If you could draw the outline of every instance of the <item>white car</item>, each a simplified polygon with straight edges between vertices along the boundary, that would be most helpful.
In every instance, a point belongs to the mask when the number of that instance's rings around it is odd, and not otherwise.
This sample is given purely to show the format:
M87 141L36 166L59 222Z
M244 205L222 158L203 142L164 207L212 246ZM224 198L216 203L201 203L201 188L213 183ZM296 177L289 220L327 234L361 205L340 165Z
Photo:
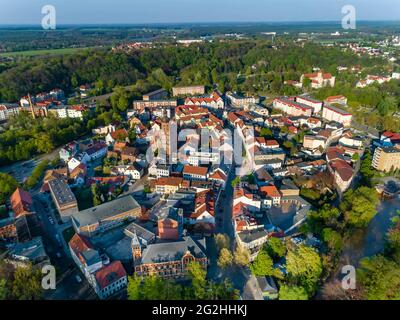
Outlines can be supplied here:
M76 275L75 278L78 283L81 283L82 282L82 278L78 275Z

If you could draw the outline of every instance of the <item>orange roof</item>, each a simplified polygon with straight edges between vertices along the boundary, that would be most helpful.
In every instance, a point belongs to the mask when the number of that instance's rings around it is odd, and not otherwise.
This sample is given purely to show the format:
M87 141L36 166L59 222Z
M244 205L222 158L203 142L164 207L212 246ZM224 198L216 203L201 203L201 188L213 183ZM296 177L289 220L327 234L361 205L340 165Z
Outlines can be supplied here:
M103 289L122 278L127 276L127 274L125 270L120 261L115 261L110 264L97 271L95 277L97 282L101 289Z
M177 177L163 177L165 178L160 178L155 181L155 185L164 185L175 186L179 187L182 183L183 182L183 178Z
M208 171L209 170L205 167L203 167L191 166L185 165L183 170L183 174L195 175L199 175L206 176Z
M17 188L10 198L12 209L13 209L15 218L17 218L22 215L28 214L32 212L32 206L33 202L30 193L20 188Z
M75 235L73 236L69 242L69 246L78 258L83 262L84 262L83 257L82 259L81 253L86 251L90 249L94 249L94 248L89 239L82 235L75 233Z
M213 179L225 181L227 177L222 171L217 169L217 170L212 173L209 177L209 179Z
M281 197L281 195L277 188L273 185L269 185L271 186L262 186L260 189L260 191L266 193L268 196L273 197Z

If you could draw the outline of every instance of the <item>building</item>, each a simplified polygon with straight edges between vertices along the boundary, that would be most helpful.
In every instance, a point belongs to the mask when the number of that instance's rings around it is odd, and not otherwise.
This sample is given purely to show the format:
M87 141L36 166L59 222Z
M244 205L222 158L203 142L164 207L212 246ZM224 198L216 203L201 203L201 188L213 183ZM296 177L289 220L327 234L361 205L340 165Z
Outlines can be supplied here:
M330 105L324 105L322 115L323 118L328 121L335 121L340 123L345 127L350 127L351 125L352 119L352 115L346 111Z
M303 141L303 146L304 148L309 150L314 151L324 150L326 146L327 140L325 137L310 135L305 135Z
M259 251L262 247L268 240L268 233L265 229L263 225L258 226L258 227L241 231L242 232L236 232L236 238L238 245L246 249L250 252L250 260L253 261L256 257Z
M295 99L296 102L299 103L306 105L313 108L313 114L318 113L322 110L323 102L313 99L309 97L303 96L296 96Z
M33 205L33 201L31 196L30 193L18 187L12 195L11 194L10 200L12 209L14 213L14 218L17 219L21 217L33 214L35 211Z
M331 96L327 97L324 101L324 103L329 104L334 104L347 105L348 100L345 96L341 95L337 95L335 96Z
M183 178L175 177L165 177L161 178L158 178L155 182L155 190L157 193L164 194L169 194L174 193L180 189L178 188L181 188L183 182Z
M207 178L208 168L204 167L193 166L185 165L183 171L183 175L184 179L191 180L207 180Z
M280 110L289 115L294 116L311 116L314 110L314 108L304 104L295 101L290 99L284 98L278 98L273 101L273 107Z
M60 215L63 222L67 222L70 220L70 216L74 213L78 212L78 205L75 196L68 185L63 179L53 179L48 182L49 189L53 200Z
M187 277L188 267L191 262L198 262L205 271L208 264L208 260L206 254L206 244L204 238L198 240L191 237L184 237L181 241L151 244L142 250L140 243L137 238L132 239L132 251L134 262L135 273L139 276L151 276L156 275L166 279L173 278L183 278Z
M236 93L232 92L226 92L226 97L232 107L241 108L241 107L248 108L252 105L258 104L260 100L259 99L258 97L248 97L240 96Z
M94 289L100 299L106 299L118 293L127 287L127 274L125 270L120 261L115 261L105 266L96 272L94 278L95 276L96 284Z
M143 100L145 101L149 101L162 100L164 99L168 96L168 92L164 89L160 89L153 91L149 93L143 95Z
M17 104L0 104L0 122L3 121L5 121L11 118L12 117L16 116L19 114L20 108Z
M89 236L109 230L120 225L125 221L128 221L141 215L141 207L131 195L115 199L115 200L101 204L101 205L78 212L72 215L72 223L77 233Z
M133 101L133 108L136 110L142 110L146 108L152 109L161 107L164 108L173 108L177 107L177 100L149 100L151 101L135 100L137 101Z
M259 189L262 194L267 197L267 200L270 200L269 205L267 205L267 207L271 207L272 205L276 206L280 206L282 196L278 189L274 186L276 185L265 185L267 186L263 186Z
M376 170L380 171L389 172L393 170L400 169L400 145L397 145L393 147L380 147L376 148L374 154L373 158L372 165Z
M185 105L190 106L198 106L207 107L215 109L223 109L224 107L224 102L222 98L220 97L218 93L214 92L209 97L193 98L189 98L185 99Z
M12 264L17 267L21 267L26 266L30 264L34 265L38 265L49 264L50 260L44 248L43 242L41 237L37 237L30 240L31 241L17 243L9 252L6 261Z
M309 79L311 82L311 88L316 89L323 88L321 87L329 86L333 87L335 84L335 77L331 75L333 74L320 72L314 72L316 73L303 74L300 79L300 81L303 85L305 79Z
M328 164L328 168L332 175L333 175L335 183L339 192L344 193L350 186L354 177L355 173L355 171L351 165L350 165L345 161L341 159L337 159L330 161Z
M196 85L198 86L188 86L174 87L172 88L173 96L195 95L203 95L205 92L205 87L201 85Z

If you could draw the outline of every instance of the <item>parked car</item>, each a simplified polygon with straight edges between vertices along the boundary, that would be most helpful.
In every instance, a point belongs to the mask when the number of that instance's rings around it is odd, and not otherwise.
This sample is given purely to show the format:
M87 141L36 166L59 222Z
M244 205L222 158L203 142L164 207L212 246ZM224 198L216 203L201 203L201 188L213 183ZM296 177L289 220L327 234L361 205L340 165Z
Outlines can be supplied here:
M54 222L53 218L49 215L47 216L49 221L53 226Z
M61 258L62 256L60 252L57 252L56 254L57 258Z

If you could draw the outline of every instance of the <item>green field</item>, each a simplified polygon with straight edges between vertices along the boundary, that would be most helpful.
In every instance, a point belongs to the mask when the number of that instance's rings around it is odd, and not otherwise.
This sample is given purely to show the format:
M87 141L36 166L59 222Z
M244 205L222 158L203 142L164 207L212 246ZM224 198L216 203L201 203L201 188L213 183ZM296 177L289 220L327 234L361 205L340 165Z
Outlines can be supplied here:
M0 57L5 57L10 56L14 57L19 56L25 56L25 57L29 56L50 55L55 55L72 54L77 52L80 51L92 48L94 47L83 47L81 48L70 48L54 49L34 50L26 51L14 52L10 52L0 53Z

